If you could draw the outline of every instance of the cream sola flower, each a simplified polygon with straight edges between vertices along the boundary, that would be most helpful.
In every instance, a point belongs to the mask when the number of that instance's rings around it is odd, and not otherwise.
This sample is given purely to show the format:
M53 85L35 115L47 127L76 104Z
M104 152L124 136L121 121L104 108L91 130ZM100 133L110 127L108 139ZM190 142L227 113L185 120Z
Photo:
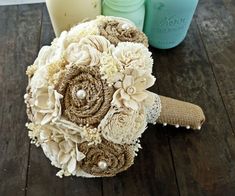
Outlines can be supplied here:
M100 122L99 128L104 138L115 143L120 144L134 144L136 143L138 138L139 138L146 128L147 124L146 119L145 109L143 108L137 111L129 109L111 107L108 113L104 119Z
M145 89L147 89L153 85L155 81L155 77L151 75L146 73L143 76L138 70L130 68L127 68L123 74L123 76L122 80L115 83L114 87L117 89L114 94L112 104L120 108L124 106L131 109L135 110L139 109L142 103L146 103L144 102L149 96L149 92Z

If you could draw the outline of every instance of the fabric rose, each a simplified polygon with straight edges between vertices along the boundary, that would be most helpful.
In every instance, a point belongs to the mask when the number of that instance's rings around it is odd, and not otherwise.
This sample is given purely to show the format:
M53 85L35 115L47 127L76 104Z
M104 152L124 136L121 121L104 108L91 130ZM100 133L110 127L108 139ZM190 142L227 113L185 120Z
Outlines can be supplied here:
M106 18L97 19L100 21L101 21L99 25L98 26L100 33L100 35L104 36L107 39L113 44L116 45L120 42L128 42L141 43L148 47L148 40L145 34L139 30L127 20L125 20L113 17L113 18L108 19Z
M85 37L81 39L79 43L73 43L69 45L65 52L65 58L68 62L73 63L75 63L81 65L99 66L100 64L101 53L105 52L109 52L112 48L112 47L109 41L103 37L101 36L91 35Z
M26 101L30 108L31 113L30 116L35 123L43 125L51 121L58 119L61 115L61 107L60 100L64 97L60 94L50 86L47 88L45 87L37 89L38 90L34 91L26 96L27 98ZM29 98L28 96L32 95Z
M101 121L108 111L110 107L112 99L113 93L113 87L108 86L108 84L103 80L101 78L98 67L92 67L80 65L73 64L66 72L63 78L58 86L58 92L62 94L64 97L62 100L63 111L63 115L68 119L73 122L79 125L81 124L84 125L88 124L91 125L95 125Z
M85 47L89 46L95 49L101 53L105 52L110 53L114 47L107 39L102 36L96 35L91 35L84 37L79 43L80 47L83 48L87 48Z
M62 32L59 38L55 38L53 41L51 46L43 46L39 53L39 54L34 63L37 67L41 67L46 66L56 61L58 61L63 57L63 53L66 48L66 42L67 32Z
M39 146L41 145L45 154L52 162L52 164L63 169L68 174L74 173L77 169L77 162L82 160L85 156L84 154L78 151L77 144L83 142L80 136L80 132L70 129L61 127L56 124L39 125L31 123L26 126L30 129L29 136L32 140L32 142Z
M85 156L85 158L79 162L79 165L83 171L94 176L98 176L102 177L109 176L114 176L118 173L127 170L134 162L134 157L135 155L133 147L129 145L122 145L114 144L105 140L103 140L101 144L95 145L90 145L86 142L83 143L78 146L79 151L83 153Z
M137 139L139 138L146 128L147 124L146 120L146 116L144 110L140 110L136 111L128 109L123 109L111 108L110 110L99 126L99 128L101 131L102 135L106 140L111 141L118 144L135 144Z
M68 32L65 40L65 44L66 48L72 43L79 43L80 40L89 35L100 35L99 30L97 26L96 21L92 20L94 21L92 21L81 23L71 28L69 32Z
M54 123L48 123L44 125L43 125L32 123L27 124L27 128L31 131L29 131L29 136L32 140L35 143L39 146L44 143L48 141L62 142L60 141L63 140L69 140L72 142L76 143L80 143L84 141L84 139L82 136L83 129L75 124L72 123L62 118Z
M114 86L117 88L113 96L113 99L112 104L120 108L124 106L131 109L136 110L140 109L139 108L141 103L147 98L148 98L148 93L150 93L146 90L154 84L155 80L154 76L150 75L151 74L140 75L138 71L139 70L130 69L126 69L125 73L124 73L122 81L116 82Z

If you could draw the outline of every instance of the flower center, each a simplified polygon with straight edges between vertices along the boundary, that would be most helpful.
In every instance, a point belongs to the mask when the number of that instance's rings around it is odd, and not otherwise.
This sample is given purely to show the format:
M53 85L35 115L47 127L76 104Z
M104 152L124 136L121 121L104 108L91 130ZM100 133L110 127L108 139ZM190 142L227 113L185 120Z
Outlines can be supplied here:
M136 92L136 88L131 86L132 87L128 87L127 89L127 93L130 95L137 93Z
M77 91L76 94L77 98L80 99L84 99L86 96L86 91L82 89L81 89Z
M108 165L107 164L105 161L99 161L98 163L98 167L102 170L106 170Z

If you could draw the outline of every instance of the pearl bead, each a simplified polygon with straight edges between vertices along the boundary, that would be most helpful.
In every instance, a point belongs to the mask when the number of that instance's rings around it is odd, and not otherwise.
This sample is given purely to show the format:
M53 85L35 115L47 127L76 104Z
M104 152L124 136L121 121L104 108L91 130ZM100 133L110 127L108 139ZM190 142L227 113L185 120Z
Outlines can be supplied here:
M163 123L163 126L167 126L167 123Z
M190 129L190 126L186 126L186 129Z
M198 126L198 130L201 130L201 126Z
M122 27L124 29L129 29L129 25L127 24L123 24Z
M77 98L80 99L84 99L86 96L86 91L82 89L81 89L77 91L76 94Z
M98 163L98 167L102 170L106 170L108 165L107 164L105 161L99 161Z
M27 99L29 95L27 94L25 94L24 97L24 99Z
M176 124L175 127L178 128L179 128L179 124Z

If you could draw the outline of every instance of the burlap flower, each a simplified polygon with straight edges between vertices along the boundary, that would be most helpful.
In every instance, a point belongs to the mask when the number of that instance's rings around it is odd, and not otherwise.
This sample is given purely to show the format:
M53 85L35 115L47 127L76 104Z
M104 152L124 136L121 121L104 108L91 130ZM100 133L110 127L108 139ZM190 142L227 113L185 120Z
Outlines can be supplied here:
M111 18L107 19L101 20L102 22L98 26L100 33L100 35L104 36L107 39L113 44L116 45L120 42L130 42L141 43L148 47L148 40L145 34L137 29L134 25L132 25L126 21L120 20L117 18Z
M115 143L120 144L135 144L137 139L139 138L144 131L147 125L145 113L143 109L136 111L135 111L128 109L123 109L111 108L110 110L99 126L99 128L104 138Z
M79 164L82 170L91 175L96 176L104 177L107 176L114 176L118 173L124 171L130 167L134 162L134 150L132 146L126 145L122 145L114 144L105 140L103 140L101 144L95 145L90 145L86 142L83 143L78 146L79 151L80 151L86 156ZM102 163L102 165L99 164Z
M100 122L109 110L111 104L113 93L113 87L108 86L105 81L102 80L99 72L99 68L73 64L66 72L63 78L58 86L58 92L62 94L64 97L62 101L63 115L71 121L79 125L81 124L85 125L87 124L94 125ZM82 91L84 96L79 98L78 93Z

